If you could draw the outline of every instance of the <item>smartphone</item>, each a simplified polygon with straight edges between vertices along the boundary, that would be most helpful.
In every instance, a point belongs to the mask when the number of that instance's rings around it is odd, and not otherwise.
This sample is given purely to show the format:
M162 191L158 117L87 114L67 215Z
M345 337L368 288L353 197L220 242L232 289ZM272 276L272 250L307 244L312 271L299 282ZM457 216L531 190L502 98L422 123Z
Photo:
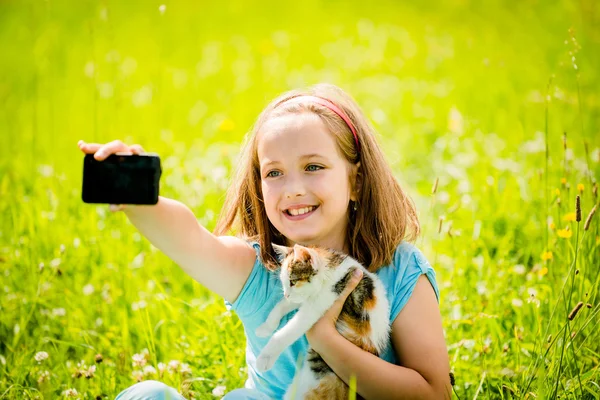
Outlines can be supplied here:
M82 200L86 203L121 204L153 205L158 203L159 189L159 182L162 171L159 156L154 154L135 155L113 154L102 161L96 160L91 153L84 156L82 195Z

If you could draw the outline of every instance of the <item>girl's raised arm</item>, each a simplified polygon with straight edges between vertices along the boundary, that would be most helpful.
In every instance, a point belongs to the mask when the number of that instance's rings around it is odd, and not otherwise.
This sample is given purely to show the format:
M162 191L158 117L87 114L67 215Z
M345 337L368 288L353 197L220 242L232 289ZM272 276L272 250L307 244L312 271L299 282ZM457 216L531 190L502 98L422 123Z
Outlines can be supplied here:
M159 196L158 204L150 206L129 206L124 208L124 212L135 227L154 245L181 267L192 278L230 302L234 301L241 291L254 265L256 254L252 246L241 239L230 236L216 236L199 224L192 211L181 202ZM116 152L144 153L139 145L128 146L118 140L104 145L87 143L80 141L77 146L86 154L95 154L95 159L102 160Z

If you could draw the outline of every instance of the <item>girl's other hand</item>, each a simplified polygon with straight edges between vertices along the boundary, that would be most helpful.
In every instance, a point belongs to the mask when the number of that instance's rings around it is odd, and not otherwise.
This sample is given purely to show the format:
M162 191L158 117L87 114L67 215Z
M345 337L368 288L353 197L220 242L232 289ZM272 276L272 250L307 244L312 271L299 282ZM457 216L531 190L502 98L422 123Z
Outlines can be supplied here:
M103 161L109 156L113 154L124 154L128 155L135 154L144 154L145 152L143 148L138 144L128 145L119 140L116 140L105 144L87 143L81 140L77 144L80 150L86 154L93 154L95 159L99 161ZM117 205L111 204L108 209L113 212L119 211L124 209L126 205Z

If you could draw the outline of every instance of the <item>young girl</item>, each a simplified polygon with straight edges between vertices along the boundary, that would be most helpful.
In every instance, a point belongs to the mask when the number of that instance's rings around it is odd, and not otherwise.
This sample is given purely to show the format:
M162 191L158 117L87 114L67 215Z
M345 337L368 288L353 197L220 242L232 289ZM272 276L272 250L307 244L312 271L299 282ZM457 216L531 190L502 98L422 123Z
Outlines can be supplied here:
M404 240L412 240L419 234L419 224L414 206L395 179L376 140L374 130L352 98L334 85L319 84L304 91L290 91L272 101L261 114L247 138L237 174L229 191L214 235L199 225L192 212L179 202L161 197L157 205L129 207L111 205L111 210L123 210L140 232L196 280L225 299L228 307L236 312L243 323L247 340L246 359L249 375L245 387L228 393L224 399L281 399L292 381L299 356L305 352L309 344L346 384L354 375L358 394L366 399L446 399L451 397L448 356L438 307L439 295L434 270L419 250ZM254 334L283 295L281 283L274 269L278 266L272 243L291 246L296 243L340 250L355 258L383 281L390 305L391 343L380 358L355 346L336 331L335 322L346 298L360 280L360 275L352 281L331 309L299 340L283 352L272 369L260 374L256 368L256 358L268 340ZM116 399L183 399L174 389L156 381L144 381L124 390ZM103 145L79 142L78 148L100 160L115 152L144 153L139 145L129 146L117 141ZM293 311L281 320L281 328L293 315ZM226 236L233 229L237 236Z

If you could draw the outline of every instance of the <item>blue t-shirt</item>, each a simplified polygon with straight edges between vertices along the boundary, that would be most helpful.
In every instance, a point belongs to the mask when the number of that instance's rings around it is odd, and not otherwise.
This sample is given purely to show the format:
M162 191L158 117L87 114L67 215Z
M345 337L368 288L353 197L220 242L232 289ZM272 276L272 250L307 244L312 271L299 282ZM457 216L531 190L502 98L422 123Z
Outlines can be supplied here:
M257 255L253 268L240 294L233 304L226 301L227 309L235 311L243 324L247 341L246 352L246 360L248 368L248 378L244 387L256 389L272 398L283 398L285 393L293 378L298 367L298 362L307 351L308 341L304 335L292 345L282 352L272 369L263 373L256 371L256 359L270 338L257 338L255 331L266 319L272 309L283 297L283 291L278 272L269 272L259 259L260 249L258 243L252 243ZM385 287L390 307L390 324L394 321L412 294L420 275L425 274L429 280L439 301L439 291L434 270L421 252L411 244L403 242L396 249L391 264L381 268L376 273ZM391 363L396 363L394 352L390 342L386 350L379 357ZM296 309L282 318L278 329L284 326L295 314Z

